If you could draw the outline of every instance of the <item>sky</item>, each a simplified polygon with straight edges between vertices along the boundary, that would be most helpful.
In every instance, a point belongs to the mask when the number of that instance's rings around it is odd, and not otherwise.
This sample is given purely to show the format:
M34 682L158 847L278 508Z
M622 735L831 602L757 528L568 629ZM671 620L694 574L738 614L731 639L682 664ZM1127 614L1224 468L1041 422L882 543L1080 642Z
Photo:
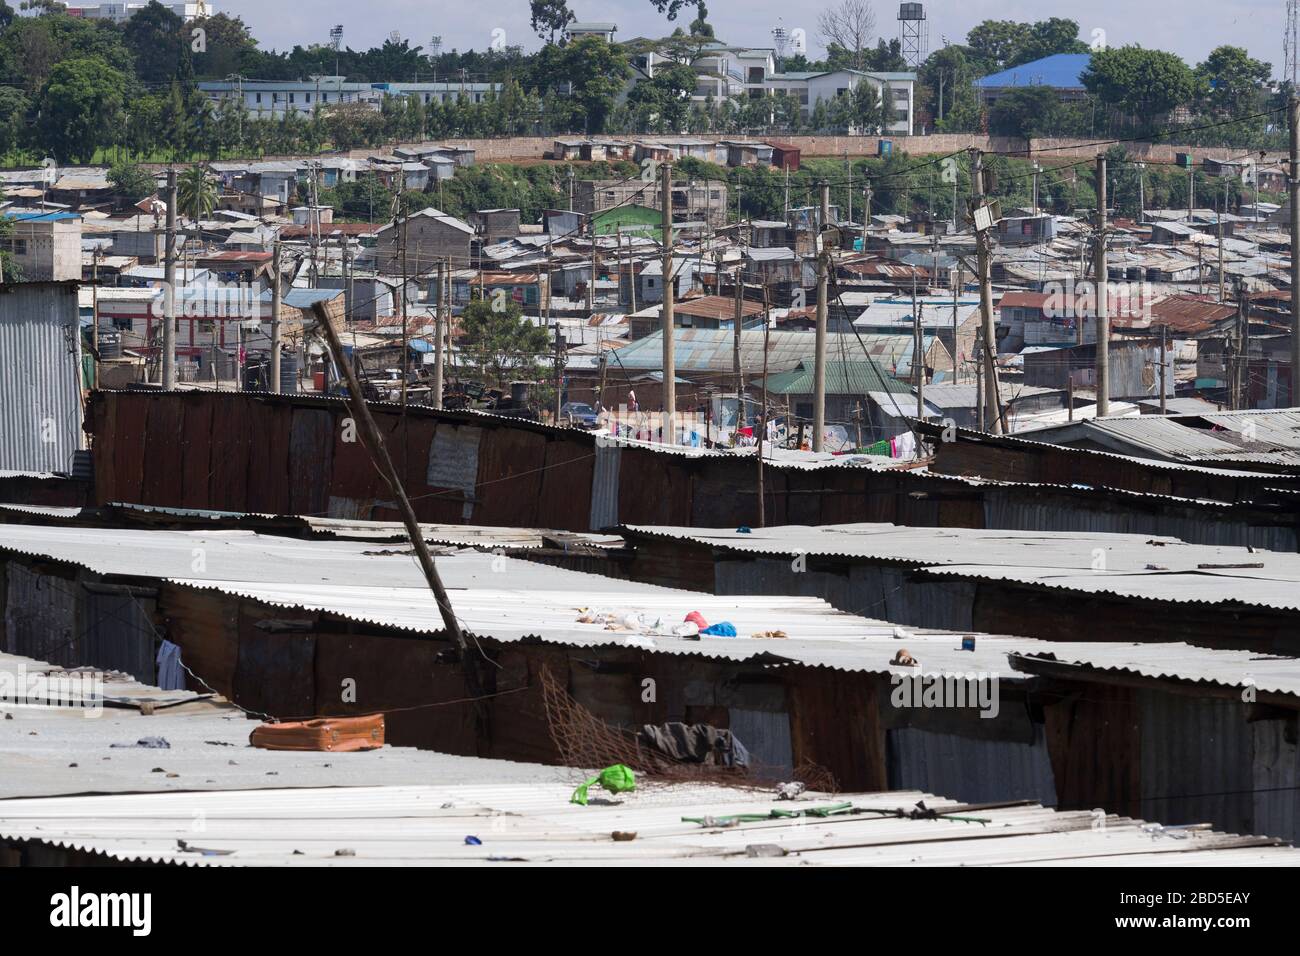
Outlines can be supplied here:
M1282 72L1286 0L1035 0L941 0L924 4L928 17L930 50L944 41L962 42L968 29L987 18L1031 21L1056 16L1077 20L1084 41L1103 36L1108 45L1135 43L1178 53L1193 66L1220 44L1244 45L1254 57L1273 63L1275 76ZM345 44L357 50L380 44L393 32L427 49L432 36L441 35L444 50L488 49L495 36L531 51L541 44L529 26L528 0L473 0L469 2L410 0L214 0L214 9L241 17L266 49L287 49L298 43L327 42L330 26L343 24ZM816 29L817 13L835 0L796 4L786 0L707 0L709 18L719 39L735 45L772 46L772 28L804 29L812 59L822 56L824 48ZM695 15L692 7L671 24L648 0L568 0L579 20L612 21L618 25L617 39L665 35L678 25L686 26ZM897 37L897 2L875 1L877 31L888 40Z

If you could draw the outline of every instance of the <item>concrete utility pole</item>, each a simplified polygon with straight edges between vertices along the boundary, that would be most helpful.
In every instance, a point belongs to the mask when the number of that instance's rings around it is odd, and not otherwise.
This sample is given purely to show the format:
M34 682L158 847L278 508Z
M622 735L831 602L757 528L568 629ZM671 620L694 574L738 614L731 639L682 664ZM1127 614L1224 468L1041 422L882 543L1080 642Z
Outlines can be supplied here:
M1097 202L1098 219L1096 237L1095 297L1096 305L1096 415L1101 416L1108 415L1110 379L1109 370L1109 346L1110 330L1108 292L1106 159L1103 153L1096 156Z
M271 344L270 367L270 391L277 394L282 391L281 370L282 331L280 318L281 310L281 269L282 243L277 239L273 244L273 251L271 285Z
M663 304L661 314L663 338L662 349L663 393L663 418L662 431L665 442L675 440L675 423L676 407L675 384L674 321L673 236L671 181L672 165L664 162L661 166L661 202L663 254Z
M1289 145L1290 170L1289 177L1290 232L1291 307L1292 326L1289 405L1293 406L1300 405L1300 291L1300 254L1296 254L1300 247L1300 95L1292 94L1289 105L1290 130Z
M993 316L990 257L987 230L983 231L976 229L977 263L980 293L982 343L980 365L977 380L978 390L982 388L981 401L981 414L984 420L984 426L990 428L994 434L1002 434L998 385L996 375L996 339ZM982 152L976 148L972 148L972 195L978 206L984 195Z
M817 297L815 339L814 410L812 449L815 453L823 451L825 423L826 385L826 361L828 310L828 288L830 265L830 252L822 241L817 252ZM830 186L824 179L820 184L820 237L829 226L830 210Z
M176 354L175 350L176 314L176 251L177 225L176 209L177 205L177 176L174 168L169 168L167 179L167 202L165 244L165 270L164 323L162 342L162 387L168 390L176 388Z

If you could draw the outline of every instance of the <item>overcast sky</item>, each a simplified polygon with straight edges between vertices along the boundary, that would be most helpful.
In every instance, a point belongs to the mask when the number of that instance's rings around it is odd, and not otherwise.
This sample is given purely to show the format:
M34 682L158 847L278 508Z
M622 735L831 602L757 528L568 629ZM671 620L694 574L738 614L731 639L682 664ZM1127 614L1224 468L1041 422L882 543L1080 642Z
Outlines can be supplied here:
M1095 30L1104 30L1109 45L1132 43L1176 52L1193 65L1218 44L1244 45L1252 55L1273 64L1275 75L1282 71L1285 0L1038 0L941 0L924 4L929 18L930 50L942 44L942 37L960 43L969 28L984 19L1038 20L1053 16L1074 18L1080 24L1081 38L1090 42ZM431 36L441 35L444 49L488 48L497 29L503 30L505 42L532 50L540 43L529 27L528 0L433 0L215 0L214 9L242 17L265 49L285 49L299 43L326 42L331 25L343 24L346 44L355 49L379 45L392 31L427 49ZM816 29L817 12L833 0L792 3L788 0L708 0L709 19L720 39L737 45L772 46L770 31L777 26L805 29L812 58L822 56L823 46ZM662 35L694 18L693 9L670 25L648 0L569 0L578 19L616 22L619 39ZM885 38L897 37L897 2L876 1L877 30Z

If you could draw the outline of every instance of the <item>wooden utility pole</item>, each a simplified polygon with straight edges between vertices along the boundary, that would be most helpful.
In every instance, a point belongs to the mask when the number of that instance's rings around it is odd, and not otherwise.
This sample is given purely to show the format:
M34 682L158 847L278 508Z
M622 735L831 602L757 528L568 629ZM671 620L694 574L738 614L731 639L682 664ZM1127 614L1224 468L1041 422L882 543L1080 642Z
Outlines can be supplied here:
M1109 365L1109 350L1110 328L1108 295L1107 224L1107 166L1105 154L1098 154L1096 158L1097 229L1096 234L1095 298L1096 324L1096 413L1098 417L1108 415L1110 382Z
M1159 398L1161 415L1167 414L1167 333L1169 328L1165 325L1161 325L1160 368L1159 380L1160 394Z
M92 255L92 346L93 358L91 388L98 388L99 380L99 330L98 297L98 268L101 252L97 246Z
M281 368L282 334L281 319L280 320L282 293L281 288L282 244L278 238L273 243L272 271L271 282L271 344L270 367L270 391L277 394L282 391Z
M662 434L665 441L674 441L676 418L674 328L673 230L671 184L672 164L664 162L661 166L661 202L663 255L663 274L662 278L663 300L661 315L662 336L663 406Z
M407 305L407 287L408 277L407 246L409 217L406 213L402 197L398 196L398 202L400 203L398 211L402 214L401 243L400 257L402 270L400 296L401 340L402 349L400 402L404 411L407 404L408 394L409 362L409 351Z
M872 203L873 193L870 181L868 180L864 188L864 219L861 236L862 248L863 253L867 252L869 229L872 213Z
M741 344L744 304L744 279L743 274L744 266L742 261L735 271L735 287L733 293L734 307L733 328L733 369L737 399L737 426L738 430L744 423L745 393L741 354Z
M443 394L445 389L444 376L444 358L445 340L447 336L447 314L444 309L444 289L449 280L450 258L444 257L439 261L436 294L434 359L432 390L433 407L441 410L444 406Z
M445 630L459 650L468 688L472 697L481 697L482 684L472 658L468 643L455 616L451 603L424 538L423 533L380 432L362 395L361 388L351 363L347 361L342 344L332 322L327 303L318 302L313 305L313 311L326 338L334 361L344 376L348 387L347 401L373 461L382 475L398 505L405 528L427 582L435 598Z
M815 334L814 413L812 447L813 452L823 452L825 424L826 385L826 358L828 315L828 289L831 255L824 238L829 227L830 186L824 179L820 184L820 230L817 242L817 301Z
M354 280L349 237L344 233L339 237L342 248L342 263L344 286L345 308L345 322L350 326L356 321L354 291Z
M594 231L594 219L588 221L591 223L590 230L591 249L590 256L590 268L591 278L587 290L587 306L589 313L595 310L595 290L597 278L597 256L596 235Z
M554 424L559 425L561 416L563 385L563 348L564 344L562 332L557 322L554 331L554 388L555 392L553 406Z
M921 316L917 306L916 281L914 272L911 299L913 322L914 355L913 359L915 383L915 387L917 395L917 419L925 421L924 403L925 367L924 362L922 324Z
M1236 381L1237 385L1237 394L1234 407L1238 409L1246 409L1250 407L1249 391L1250 377L1249 307L1245 279L1238 276L1235 289L1237 301L1239 353L1237 359Z
M953 276L953 293L952 316L953 338L953 366L954 382L960 382L960 350L958 344L958 301L961 284L961 265L959 259L955 265L955 270Z
M980 398L982 419L981 431L987 426L995 434L1002 434L999 394L996 372L996 338L993 315L991 272L988 230L980 230L976 228L977 263L979 274L982 343L980 365L977 383L982 391ZM978 207L984 196L982 153L978 148L972 148L972 195Z
M1300 292L1300 254L1296 254L1300 247L1300 95L1293 92L1289 104L1289 178L1290 238L1291 310L1292 324L1289 404L1293 406L1300 405Z
M770 321L770 304L765 276L762 284L764 322L763 339L763 358L761 403L757 434L757 454L758 470L757 481L758 503L758 527L766 527L765 501L764 446L768 417L767 403L768 399L767 383L768 375L768 352Z
M176 387L176 260L177 218L177 176L174 168L169 168L167 176L167 208L166 212L164 322L162 341L162 355L161 370L162 386L167 391Z
M1217 265L1218 275L1218 302L1222 304L1225 300L1224 261L1224 226L1223 217L1226 209L1228 194L1228 185L1225 177L1224 188L1224 194L1217 218L1217 228L1218 261Z

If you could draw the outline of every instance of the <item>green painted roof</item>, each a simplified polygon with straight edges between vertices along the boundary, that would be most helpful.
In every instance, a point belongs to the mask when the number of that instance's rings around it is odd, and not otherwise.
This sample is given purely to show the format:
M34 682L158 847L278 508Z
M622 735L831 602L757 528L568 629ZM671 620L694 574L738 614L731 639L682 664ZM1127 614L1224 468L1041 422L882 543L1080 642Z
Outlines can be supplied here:
M864 362L839 362L831 360L827 362L826 377L826 394L857 395L873 392L907 393L911 391L908 385L881 371L877 364ZM814 363L806 361L790 371L769 375L767 389L769 393L801 395L814 393Z

